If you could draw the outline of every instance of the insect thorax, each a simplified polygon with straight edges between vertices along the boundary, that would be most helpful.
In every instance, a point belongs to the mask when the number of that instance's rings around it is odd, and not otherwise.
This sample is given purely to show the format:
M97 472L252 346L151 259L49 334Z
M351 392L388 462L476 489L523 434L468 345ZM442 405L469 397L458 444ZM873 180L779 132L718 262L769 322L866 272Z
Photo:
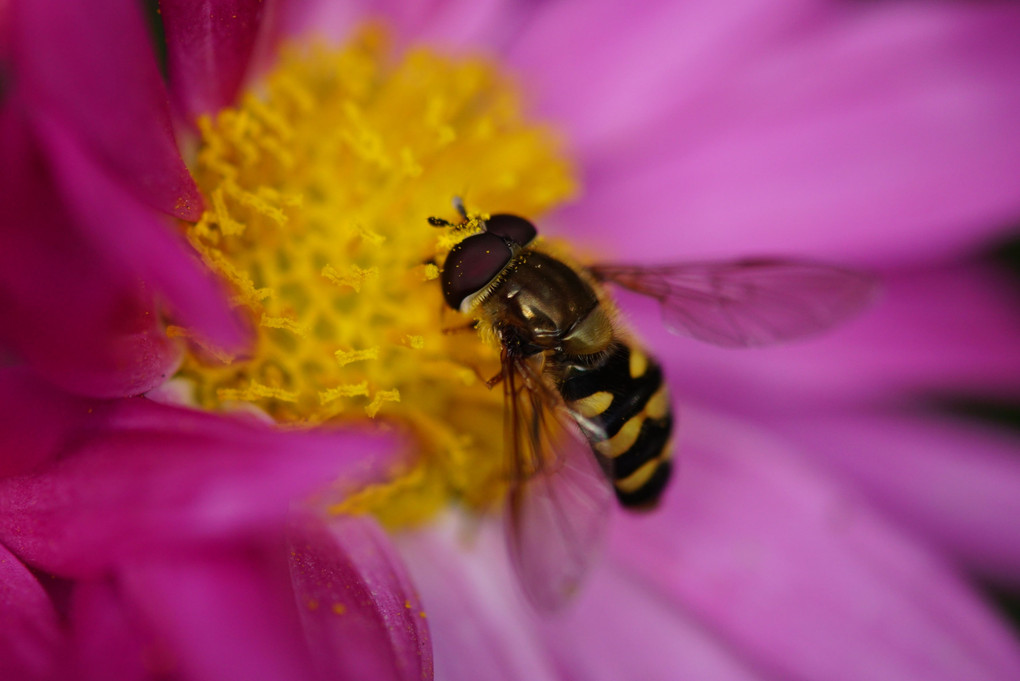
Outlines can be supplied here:
M501 332L503 340L519 344L524 354L550 350L567 356L596 354L604 351L613 340L613 329L610 317L592 287L568 265L544 253L529 250L521 254L512 265L512 269L483 303L483 309Z

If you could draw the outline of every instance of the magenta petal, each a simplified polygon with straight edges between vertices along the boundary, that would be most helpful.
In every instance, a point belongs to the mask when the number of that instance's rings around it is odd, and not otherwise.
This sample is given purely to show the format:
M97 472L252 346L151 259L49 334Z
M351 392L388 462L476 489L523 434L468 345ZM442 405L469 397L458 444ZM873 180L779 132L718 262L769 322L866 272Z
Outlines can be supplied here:
M1009 3L861 3L845 5L823 22L813 20L793 30L675 108L661 113L661 123L643 126L640 138L588 159L587 198L563 218L621 258L670 259L730 256L740 253L799 253L880 263L936 258L995 238L1020 213L1020 191L1013 180L1020 172L1020 81L1015 77L1020 58L1020 9ZM619 228L638 220L645 226L641 239L625 238Z
M237 351L247 337L240 321L230 309L225 286L213 277L182 238L173 234L168 221L122 193L115 184L59 123L39 115L36 123L43 141L51 153L56 175L69 202L95 242L95 248L109 254L111 267L129 268L164 296L179 321L216 346Z
M928 552L905 537L848 490L841 489L756 432L696 412L688 415L686 437L681 439L678 481L660 513L619 522L614 552L619 561L667 598L699 615L711 629L745 651L749 661L777 678L848 680L879 678L935 681L957 679L1014 679L1020 677L1020 642L969 587Z
M33 574L13 555L4 546L0 545L0 627L0 678L10 681L46 680L54 677L60 659L59 654L65 643L57 613L49 597Z
M108 579L76 583L70 601L69 620L72 641L70 670L67 676L79 681L127 681L151 679L153 675L173 668L172 656L154 639L151 629L125 601L122 592Z
M476 522L470 528L458 527L453 516L434 525L399 537L398 541L413 579L420 590L430 625L435 661L436 678L446 681L475 681L481 677L489 681L559 681L564 678L543 650L543 639L534 619L534 613L515 589L514 580L498 523L489 523L489 531L480 533Z
M293 524L290 539L290 557L291 575L305 636L321 678L328 679L415 681L432 679L432 653L425 613L400 558L381 529L370 518L334 518L326 524L307 514Z
M276 20L278 28L283 35L299 37L313 35L335 44L339 44L350 36L353 31L366 20L366 13L362 2L333 2L329 0L313 0L309 2L285 2L279 9Z
M138 395L163 381L179 360L180 347L167 338L149 292L125 266L105 266L103 246L88 242L78 231L64 203L54 195L52 178L21 113L8 112L0 120L0 146L12 172L0 186L0 201L4 208L0 225L0 312L6 322L0 326L0 340L51 380L75 392L104 396Z
M516 3L509 0L430 0L410 3L397 0L364 0L340 3L327 0L313 0L309 2L289 2L281 13L286 32L300 36L309 34L324 37L335 42L347 38L354 29L368 20L381 19L401 43L428 43L444 50L468 48L477 51L493 52L511 40L514 34L535 12L536 8L527 3Z
M118 401L95 413L84 426L65 429L60 461L38 472L0 481L0 539L27 562L62 576L88 576L124 557L168 550L184 542L211 542L280 523L291 501L343 475L367 473L366 468L381 461L397 445L391 437L354 431L318 432L283 431L233 418L170 407L139 398Z
M661 598L638 579L619 570L616 566L608 564L593 572L577 602L559 617L543 623L544 640L549 653L562 669L569 670L568 677L594 681L617 681L621 679L640 679L644 681L674 681L678 679L696 679L700 681L749 681L772 678L749 668L740 651L729 647L687 611Z
M171 87L178 103L190 121L201 114L212 113L232 103L241 88L259 38L264 19L270 14L274 0L202 0L198 2L178 0L163 0L160 5L167 46L167 64Z
M85 3L68 3L57 0L35 0L12 3L13 16L15 85L27 101L28 110L54 116L67 126L111 177L143 203L174 216L193 221L201 215L202 200L180 156L171 123L168 99L157 65L153 46L137 3L132 0L101 0Z
M468 46L491 50L503 43L520 18L517 14L530 13L528 8L503 0L434 0L427 2L409 3L398 0L372 1L370 12L384 16L386 21L405 42L426 42L447 48Z
M762 49L787 36L792 29L808 25L813 15L824 9L819 4L795 0L780 4L751 0L739 0L721 3L710 0L690 0L681 3L658 0L637 4L613 2L562 2L545 5L525 24L509 50L512 63L527 74L527 81L541 94L538 103L542 114L562 122L587 162L622 156L638 142L650 142L647 127L683 103L696 107L701 94L718 82L725 82L735 68L757 58ZM672 135L655 143L683 137L683 121L678 121ZM592 78L578 77L581 73L598 75Z
M839 474L858 483L877 506L882 507L970 569L1014 587L1020 585L1020 461L1020 439L1010 433L990 430L967 424L905 416L901 417L860 414L769 423L833 468Z
M192 681L220 681L224 679L281 680L314 678L294 606L282 543L267 541L258 544L221 546L201 553L179 552L163 561L144 558L118 569L118 576L124 587L124 597L170 653L168 668L177 673L171 678L183 678Z
M97 409L104 410L106 402L74 396L58 389L24 369L18 368L0 369L0 479L26 473L38 468L58 455L69 433L79 429L93 419Z

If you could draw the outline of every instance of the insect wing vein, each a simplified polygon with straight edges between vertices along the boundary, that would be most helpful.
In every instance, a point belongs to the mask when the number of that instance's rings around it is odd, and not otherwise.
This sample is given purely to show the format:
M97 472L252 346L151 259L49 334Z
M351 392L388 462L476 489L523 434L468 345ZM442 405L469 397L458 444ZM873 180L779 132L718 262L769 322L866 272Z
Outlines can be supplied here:
M522 359L507 356L504 361L505 391L508 403L505 407L507 460L511 469L510 488L505 517L507 544L511 560L525 595L536 608L546 611L554 610L565 604L577 590L600 550L612 505L612 488L592 455L589 445L570 418L552 387Z
M647 268L598 264L589 269L596 279L610 282L659 301L666 326L673 332L725 347L755 347L805 337L826 329L854 315L873 299L877 288L875 279L868 274L825 264L799 260L762 259L709 263L691 263Z

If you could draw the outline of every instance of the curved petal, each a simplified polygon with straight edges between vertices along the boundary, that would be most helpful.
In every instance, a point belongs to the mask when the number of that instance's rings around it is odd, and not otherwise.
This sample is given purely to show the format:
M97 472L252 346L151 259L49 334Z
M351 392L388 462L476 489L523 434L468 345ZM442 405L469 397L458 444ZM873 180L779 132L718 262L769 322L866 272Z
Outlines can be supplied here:
M107 256L106 262L92 264L126 269L125 275L139 276L163 296L181 323L192 328L209 342L228 350L238 350L247 336L241 322L230 310L226 287L213 277L182 238L174 234L168 222L128 196L121 193L115 183L60 123L41 114L34 119L42 142L50 153L56 179L95 249Z
M280 430L232 418L170 407L138 398L118 401L96 410L81 428L70 422L61 439L60 461L34 473L0 481L0 539L27 562L60 576L86 577L125 557L171 551L182 543L214 542L281 522L290 502L344 475L363 474L396 446L395 438L351 430L319 433ZM18 424L19 428L32 429L32 423Z
M180 156L173 131L167 95L159 73L152 44L137 3L130 0L99 0L87 3L67 3L56 0L33 0L11 3L16 95L33 115L41 111L60 120L114 180L116 185L151 207L182 219L194 220L201 216L202 200Z
M0 202L4 206L0 236L0 312L6 322L0 327L0 340L51 380L75 392L104 396L137 395L162 382L178 361L181 349L167 338L149 292L123 267L103 267L105 252L80 234L66 206L52 191L53 180L22 116L12 111L0 117L0 148L11 172L0 185Z
M389 0L378 1L371 3L369 11L379 13L395 25L397 32L407 41L422 41L440 45L446 48L467 46L492 48L506 40L505 31L513 26L513 13L522 11L505 0L441 0L423 3L407 3Z
M66 677L87 681L145 681L162 671L168 671L175 666L174 656L155 636L151 629L125 600L122 592L110 578L76 583L72 592L68 617L71 641L71 654Z
M584 585L578 600L553 617L540 617L525 601L515 582L498 523L471 525L467 534L456 516L449 516L436 525L397 538L411 572L422 589L435 642L437 679L477 679L483 670L486 679L673 679L680 678L749 680L768 678L745 666L737 652L730 649L684 611L662 601L641 584L613 566L598 566Z
M59 653L66 644L57 613L50 599L34 575L13 555L4 546L0 544L0 612L4 613L0 620L0 677L14 681L47 680L55 677L60 658Z
M511 63L524 72L537 96L539 113L562 123L582 156L588 163L601 159L611 162L637 143L650 143L647 126L680 106L697 107L701 95L793 31L805 27L824 5L800 0L778 4L760 0L742 0L720 3L709 0L691 0L681 3L660 0L635 4L575 0L545 5L522 30L508 50ZM665 140L670 140L682 133L677 131Z
M192 121L200 114L213 113L233 102L242 86L262 31L264 20L273 13L274 0L203 0L199 2L178 0L163 0L159 5L165 33L167 50L167 68L172 91L187 120Z
M117 572L126 600L172 654L171 660L180 677L195 681L220 681L224 679L315 679L294 607L293 595L290 589L282 541L266 540L257 543L225 545L198 552L179 551L166 559L142 558L120 567Z
M542 649L542 639L522 593L513 589L514 579L497 524L493 523L486 528L457 526L460 517L448 516L424 528L398 536L397 541L414 582L420 589L432 636L436 678L446 681L473 681L482 676L489 681L559 681L563 677Z
M289 539L290 572L301 622L315 665L323 679L373 679L381 681L427 681L433 677L431 644L425 614L400 558L381 529L369 518L333 518L326 523L309 515L293 523Z
M1020 644L961 579L875 513L860 498L826 480L758 433L701 413L687 414L686 442L681 441L678 485L670 492L660 513L620 522L615 557L667 599L694 612L720 636L743 649L756 666L779 678L850 680L865 678L944 680L965 678L1010 679L1020 674Z
M562 221L623 259L671 259L731 256L739 253L806 254L877 263L938 259L962 248L973 248L1000 234L1020 213L1020 191L1011 179L1020 174L1020 84L1014 76L1020 60L1020 44L1013 38L1020 27L1020 8L1000 3L876 3L834 5L823 22L815 18L791 29L689 100L660 113L660 120L636 130L634 138L586 157L586 200L562 214ZM637 219L642 223L642 239L620 238ZM601 84L602 78L581 79Z
M605 566L594 571L577 603L559 618L542 623L543 639L550 654L567 673L567 677L596 681L616 681L620 679L641 679L645 681L673 681L677 679L697 679L701 681L756 681L773 678L749 667L740 651L730 648L688 612L662 599L639 580L607 561Z
M844 478L855 481L875 503L968 568L1012 587L1020 585L1020 500L1020 439L1013 434L962 423L917 416L869 415L864 413L769 422L769 427L781 431Z
M445 50L465 48L490 52L504 45L513 38L515 31L535 13L534 8L522 3L514 3L507 0L431 0L427 2L408 3L391 0L361 0L357 2L338 3L325 0L313 0L312 2L288 3L283 19L288 33L297 35L309 33L326 37L334 41L343 39L361 22L380 19L395 33L398 40L404 43L428 42Z
M318 36L334 43L338 43L348 37L359 24L367 18L363 2L347 2L339 3L326 0L313 0L309 2L288 2L283 4L279 18L280 30L285 35L298 37L311 35Z
M89 422L96 419L96 410L105 411L107 402L78 397L59 390L23 368L7 368L0 370L0 478L12 477L38 469L59 455L69 433L79 430Z

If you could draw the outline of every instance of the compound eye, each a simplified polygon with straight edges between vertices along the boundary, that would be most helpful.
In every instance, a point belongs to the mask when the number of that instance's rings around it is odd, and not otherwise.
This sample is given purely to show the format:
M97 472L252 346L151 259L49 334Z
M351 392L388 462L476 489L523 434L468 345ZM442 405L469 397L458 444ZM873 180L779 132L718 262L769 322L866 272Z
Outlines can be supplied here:
M510 260L512 255L510 248L500 236L484 232L469 237L454 246L447 258L442 273L441 281L444 298L451 307L458 310L465 299L484 289L502 270Z
M495 214L485 221L486 232L505 238L521 246L527 246L537 235L537 230L531 222L521 217L510 214Z

